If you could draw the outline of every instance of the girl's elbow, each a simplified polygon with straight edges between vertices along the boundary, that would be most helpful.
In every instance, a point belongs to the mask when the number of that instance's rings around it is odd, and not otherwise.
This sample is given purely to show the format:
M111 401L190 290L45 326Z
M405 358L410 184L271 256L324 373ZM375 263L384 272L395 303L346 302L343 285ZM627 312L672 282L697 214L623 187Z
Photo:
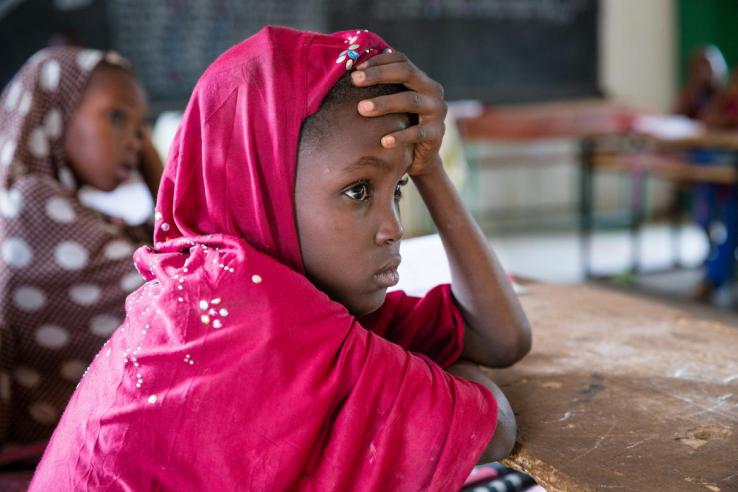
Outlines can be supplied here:
M513 451L515 444L515 439L506 439L491 443L486 454L484 463L495 462L501 461L509 456Z
M501 412L494 434L490 442L480 458L479 463L486 463L503 460L512 453L516 443L517 427L515 419L512 415L511 410L509 413L505 412Z
M526 319L521 321L517 331L519 331L514 350L511 352L514 354L509 365L511 365L525 357L532 349L532 340L531 329L528 321Z
M498 345L494 355L487 362L488 367L497 368L504 368L512 366L528 354L532 347L532 342L529 329L528 331L521 331L519 336L504 347Z
M525 356L531 351L532 347L532 337L530 327L526 322L524 328L521 332L521 335L518 350L518 360L522 359Z

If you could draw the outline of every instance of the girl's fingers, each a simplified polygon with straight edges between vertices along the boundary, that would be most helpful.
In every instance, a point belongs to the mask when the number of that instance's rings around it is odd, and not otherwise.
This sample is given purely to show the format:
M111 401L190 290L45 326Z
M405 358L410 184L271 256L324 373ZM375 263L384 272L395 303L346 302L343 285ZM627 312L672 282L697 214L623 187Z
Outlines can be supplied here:
M382 146L386 148L392 148L401 145L413 145L424 142L429 142L433 141L440 142L442 138L445 128L443 122L435 122L433 123L422 123L410 127L406 129L391 133L382 137L381 142Z
M447 110L445 102L437 97L427 96L414 91L406 91L390 95L376 97L371 99L363 100L358 103L358 110L361 115L369 117L374 116L379 116L391 113L412 113L424 116L444 118Z
M356 66L356 69L361 70L374 66L398 62L404 61L408 60L406 56L402 53L388 48L384 53L375 56L364 62Z
M356 70L351 74L352 82L358 86L369 86L384 83L403 83L417 77L417 69L413 70L414 67L408 62L403 61L387 64L374 66L363 70Z
M443 91L441 86L416 67L409 60L386 64L373 66L362 70L357 70L351 74L352 81L354 85L362 87L380 84L403 84L410 89L426 94L433 95L437 97L443 98Z
M357 66L355 71L351 74L352 82L355 86L363 87L381 84L403 84L410 90L390 95L359 101L358 110L361 115L368 117L394 113L412 113L420 115L420 122L416 125L384 136L380 142L386 149L401 145L416 145L424 143L431 148L436 148L441 142L445 129L444 120L447 110L442 86L418 68L401 52L387 52L375 56Z

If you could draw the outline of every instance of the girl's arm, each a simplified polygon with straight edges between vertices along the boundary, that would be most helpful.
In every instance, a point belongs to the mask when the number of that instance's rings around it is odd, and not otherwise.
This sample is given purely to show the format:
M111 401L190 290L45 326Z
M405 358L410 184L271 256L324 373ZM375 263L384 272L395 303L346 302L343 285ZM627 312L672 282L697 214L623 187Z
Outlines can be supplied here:
M460 362L448 367L447 372L463 379L481 384L491 392L497 403L497 424L492 439L483 453L478 462L483 463L498 461L508 456L514 447L517 430L516 421L513 412L507 399L500 389L474 364Z
M479 228L466 210L443 168L439 152L444 130L444 120L447 109L441 86L416 67L402 53L390 52L374 57L358 66L352 77L354 85L365 86L383 83L403 83L409 91L358 102L358 113L368 117L391 113L408 112L418 114L418 124L382 138L382 146L389 147L404 144L414 146L413 162L408 171L420 191L439 232L450 264L452 276L452 289L465 320L465 339L462 357L477 363L493 367L510 366L530 351L531 337L529 324L506 275Z
M527 354L531 346L531 335L528 321L506 274L487 242L486 238L463 204L437 156L435 161L424 173L413 174L413 179L436 225L450 265L452 280L452 290L465 320L465 337L462 358L490 367L503 367L511 365Z
M738 124L738 113L733 108L738 105L738 92L731 94L724 92L717 96L710 102L701 115L700 119L710 128L718 130L729 130L735 128Z
M155 147L151 139L150 130L147 128L144 132L141 154L141 161L139 167L139 172L151 194L153 201L156 202L159 186L163 172L163 164Z

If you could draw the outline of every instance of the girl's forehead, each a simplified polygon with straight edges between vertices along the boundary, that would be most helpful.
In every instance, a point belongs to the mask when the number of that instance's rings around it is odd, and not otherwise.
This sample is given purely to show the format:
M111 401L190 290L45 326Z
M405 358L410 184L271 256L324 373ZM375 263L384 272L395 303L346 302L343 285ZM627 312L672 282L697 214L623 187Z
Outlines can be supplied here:
M119 70L96 70L91 77L85 96L97 98L98 101L105 100L115 101L130 107L147 107L147 102L145 92L136 78L132 74Z
M137 91L142 89L136 77L132 73L116 68L98 67L92 72L89 83L89 87L94 88L108 90L118 90Z
M322 172L349 174L364 171L392 174L404 174L411 162L413 146L404 145L389 149L385 148L381 145L381 137L409 127L409 118L403 114L393 114L370 118L356 114L345 114L336 121L335 127L315 150L311 160L320 166Z
M358 102L346 105L343 110L337 112L336 129L342 138L358 145L362 144L371 145L379 145L379 139L385 135L405 129L410 125L410 120L408 115L404 113L395 113L374 117L367 117L360 115L357 108Z

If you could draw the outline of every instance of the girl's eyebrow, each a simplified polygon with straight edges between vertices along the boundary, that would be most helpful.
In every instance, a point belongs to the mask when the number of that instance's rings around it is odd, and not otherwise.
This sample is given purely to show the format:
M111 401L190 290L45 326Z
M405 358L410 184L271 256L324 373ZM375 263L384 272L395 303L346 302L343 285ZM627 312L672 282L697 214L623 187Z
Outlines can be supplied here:
M394 166L389 162L379 158L372 156L362 156L355 161L351 163L344 167L344 171L350 172L363 169L367 166L373 167L377 169L385 171L393 168Z
M395 165L383 159L373 156L362 156L355 161L346 165L343 169L343 171L349 173L365 169L368 166L383 172L388 172L395 169ZM407 172L411 164L412 163L408 163L407 167L403 170L403 174Z

